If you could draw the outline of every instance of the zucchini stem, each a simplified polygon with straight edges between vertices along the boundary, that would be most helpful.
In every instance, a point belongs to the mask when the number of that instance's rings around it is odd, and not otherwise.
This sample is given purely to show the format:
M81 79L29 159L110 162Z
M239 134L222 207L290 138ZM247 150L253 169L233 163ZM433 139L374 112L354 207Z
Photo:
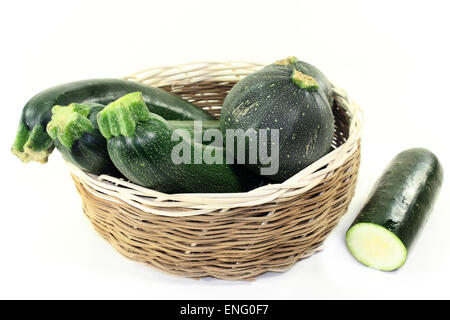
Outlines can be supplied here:
M292 79L295 84L299 87L308 91L318 91L318 84L314 78L308 75L304 74L297 70L294 70L292 75Z
M277 65L292 65L299 60L294 56L290 56L284 59L279 60L274 63Z
M47 135L45 131L41 125L37 125L30 131L26 125L21 122L18 128L15 140L11 149L12 153L18 157L22 162L27 163L31 161L39 162L45 164L48 160L48 158L54 148L53 140Z
M135 132L136 124L141 121L146 121L151 119L151 115L140 92L134 92L123 96L105 107L97 116L97 120L100 131L105 138L109 139L116 136L133 136Z
M71 149L74 141L78 140L86 132L91 132L94 130L94 126L88 118L90 111L90 107L82 104L73 103L67 106L54 106L52 109L52 119L47 125L47 133L52 139L57 140L68 149Z

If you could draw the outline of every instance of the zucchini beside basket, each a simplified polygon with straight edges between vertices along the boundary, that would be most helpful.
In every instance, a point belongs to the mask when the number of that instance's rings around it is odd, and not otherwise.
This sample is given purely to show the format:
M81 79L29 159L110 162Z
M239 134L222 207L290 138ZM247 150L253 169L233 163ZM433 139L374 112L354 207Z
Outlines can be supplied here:
M432 208L440 190L443 178L443 169L437 157L427 149L415 148L400 152L389 164L375 186L367 202L348 230L346 236L346 243L351 253L360 262L370 267L385 271L391 271L400 268L405 262L409 250L429 218Z

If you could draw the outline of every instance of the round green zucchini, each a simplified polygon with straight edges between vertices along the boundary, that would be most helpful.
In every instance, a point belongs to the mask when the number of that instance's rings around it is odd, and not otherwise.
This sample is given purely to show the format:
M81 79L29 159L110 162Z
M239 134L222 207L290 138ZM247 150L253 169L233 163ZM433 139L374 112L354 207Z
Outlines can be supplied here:
M438 195L443 179L443 169L437 157L427 149L416 148L401 152L391 161L376 184L367 202L346 233L346 244L352 255L360 262L375 269L386 271L391 271L399 268L405 263L408 251L413 243L417 238L428 219L435 201Z
M261 133L274 138L268 139L267 146L278 146L278 157L279 167L277 171L266 176L272 180L278 182L284 181L323 156L330 151L334 133L334 120L331 108L326 96L315 79L297 70L291 65L272 66L273 65L249 75L240 81L231 89L224 102L221 113L221 128L224 134L232 130L240 129L245 132L252 130L258 133L259 142L261 147ZM256 161L246 161L245 165L254 172L260 174L267 165L263 160L259 150ZM245 139L245 152L247 156L251 150L250 139ZM278 132L278 141L275 139Z

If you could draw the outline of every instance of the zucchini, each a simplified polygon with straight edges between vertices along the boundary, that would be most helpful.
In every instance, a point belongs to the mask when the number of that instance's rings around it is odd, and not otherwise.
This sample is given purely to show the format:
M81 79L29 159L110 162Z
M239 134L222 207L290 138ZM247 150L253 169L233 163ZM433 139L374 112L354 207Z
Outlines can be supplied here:
M426 149L416 148L401 152L392 160L376 184L367 202L346 233L346 243L349 250L356 259L367 266L380 270L389 271L397 269L405 263L408 251L425 224L429 216L440 189L443 178L443 168L435 155Z
M136 82L118 79L90 79L63 84L45 90L37 94L28 101L23 109L15 140L11 150L17 156L24 162L34 161L46 163L54 147L53 142L45 130L52 115L51 111L54 105L67 105L71 103L82 103L89 102L107 104L130 92L140 91L150 111L159 115L168 120L209 120L214 119L209 113L184 100L161 89L141 84Z
M67 161L84 170L98 175L103 174L109 174L115 176L121 176L112 162L107 151L106 140L101 134L98 128L97 121L97 113L104 109L104 105L93 103L89 103L79 104L73 103L68 106L54 106L52 109L52 117L47 126L47 132L52 139L57 149Z
M326 154L331 150L334 133L334 119L329 102L320 85L314 78L297 70L291 65L271 65L247 76L236 84L230 91L226 97L221 112L221 127L224 134L230 129L240 129L244 132L266 130L266 134L278 132L279 136L278 141L267 142L267 145L278 145L279 151L279 169L275 172L267 174L268 179L278 182L282 182L294 175ZM246 161L245 165L255 173L266 174L261 170L267 166L260 153L255 161ZM249 155L251 146L247 138L245 144L245 155Z
M107 140L107 148L112 161L122 174L131 181L138 184L158 191L170 193L181 192L237 192L246 191L261 184L262 179L248 171L245 167L236 165L229 165L225 163L225 152L223 148L203 145L178 136L179 139L172 139L175 128L171 124L161 117L148 111L139 93L131 93L110 104L97 115L100 131ZM206 164L198 155L196 148L203 154L207 150L214 156L220 157L221 163ZM173 158L174 149L178 147L182 150L190 153L191 157L185 162L176 162Z
M97 123L97 114L106 106L95 103L89 103L79 104L73 103L68 106L54 106L52 109L52 118L47 127L47 132L52 139L56 147L66 160L85 171L99 175L106 174L117 176L122 176L112 163L107 150L107 142L100 132ZM186 129L194 138L194 121L190 120L169 121L176 129ZM202 122L202 129L205 130L219 127L219 121L215 120L211 120Z

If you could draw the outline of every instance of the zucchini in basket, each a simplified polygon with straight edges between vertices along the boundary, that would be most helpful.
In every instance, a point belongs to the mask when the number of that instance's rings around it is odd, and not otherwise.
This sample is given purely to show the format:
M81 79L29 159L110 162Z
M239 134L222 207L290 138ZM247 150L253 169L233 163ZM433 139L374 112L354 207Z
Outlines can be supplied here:
M53 142L64 158L76 166L84 170L98 175L103 174L109 174L115 176L121 176L119 172L115 167L110 158L107 149L107 143L105 137L100 133L97 122L97 114L106 107L102 104L92 103L85 103L81 104L73 103L67 106L54 106L52 109L52 117L47 126L47 131ZM194 132L194 121L190 120L169 121L176 128L182 128L193 134ZM214 128L219 128L219 120L201 121L203 130Z
M262 179L248 171L245 167L238 165L230 165L225 163L226 154L223 147L206 146L192 140L188 137L176 134L174 126L160 116L149 112L139 92L129 94L108 105L105 109L98 113L97 119L101 133L107 140L107 148L112 161L122 174L134 183L166 193L187 192L213 193L218 192L238 192L247 191L261 184ZM173 155L179 156L181 154L190 154L188 161L181 161L175 160ZM202 157L207 153L211 155L211 159L221 159L218 161L207 162ZM200 150L200 158L197 154Z
M214 119L209 113L184 100L161 89L122 79L92 79L67 83L49 88L37 94L28 101L23 109L15 139L11 151L24 162L34 161L46 163L54 147L53 141L46 131L46 127L52 116L52 108L56 105L67 105L71 103L82 103L89 102L107 104L130 92L140 91L149 110L154 113L158 114L168 120L209 120Z
M277 172L267 174L268 179L278 182L283 182L328 153L331 149L334 135L334 119L329 100L331 86L322 73L315 68L305 63L301 63L292 56L266 67L245 77L233 87L225 98L221 112L221 127L224 133L230 129L241 130L245 132L252 130L258 131L265 130L275 137L266 144L279 146L279 168ZM265 174L262 170L268 166L259 154L255 162L246 161L246 166L254 172ZM248 155L252 147L249 139L245 139L245 151Z

